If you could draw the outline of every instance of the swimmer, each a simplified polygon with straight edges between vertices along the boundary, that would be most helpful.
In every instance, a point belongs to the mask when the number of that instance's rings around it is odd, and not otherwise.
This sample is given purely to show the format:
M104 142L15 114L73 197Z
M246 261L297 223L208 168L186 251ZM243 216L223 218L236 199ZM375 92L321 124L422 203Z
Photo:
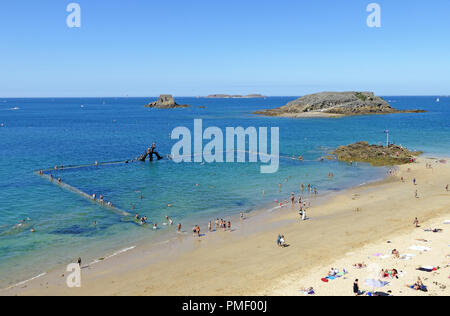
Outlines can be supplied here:
M291 205L294 205L295 199L295 194L293 193L291 193Z
M153 228L153 230L157 230L158 229L157 224L158 223L154 223Z
M167 214L166 216L166 220L168 221L169 225L173 225L173 221L172 220Z
M97 222L95 220L93 223L94 226L97 226Z
M139 217L139 214L136 214L135 216L135 220L136 218L138 221Z
M33 228L31 228L30 232L33 233L35 232L35 229Z

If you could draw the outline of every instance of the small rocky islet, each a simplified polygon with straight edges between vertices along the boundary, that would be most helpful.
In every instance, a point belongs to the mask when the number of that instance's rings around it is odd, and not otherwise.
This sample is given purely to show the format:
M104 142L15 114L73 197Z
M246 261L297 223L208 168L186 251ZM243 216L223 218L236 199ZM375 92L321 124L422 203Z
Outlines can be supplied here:
M166 94L162 95L161 94L157 101L148 104L144 106L148 108L165 109L186 108L190 107L188 106L190 105L181 105L176 103L172 95Z
M273 109L257 111L253 114L275 117L308 118L309 117L339 117L360 115L383 114L406 113L422 113L427 111L421 110L399 110L392 107L389 103L379 96L375 96L373 92L356 92L324 92L306 95L291 102L281 107Z

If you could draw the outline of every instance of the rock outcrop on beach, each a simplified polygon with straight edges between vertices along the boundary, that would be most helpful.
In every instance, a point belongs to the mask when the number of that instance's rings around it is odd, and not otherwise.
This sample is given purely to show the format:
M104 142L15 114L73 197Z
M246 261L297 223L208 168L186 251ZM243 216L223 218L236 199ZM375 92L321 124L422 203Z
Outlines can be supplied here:
M186 108L190 106L188 105L180 105L176 103L172 95L160 95L160 96L157 101L145 105L145 107L151 108L164 109L182 108Z
M337 117L357 115L380 114L405 113L413 113L426 112L421 110L399 110L392 107L383 98L376 96L371 92L321 92L323 93L310 94L293 101L284 106L279 108L254 112L254 114L259 114L267 116L286 117Z
M331 153L333 155L340 161L349 162L362 162L369 163L375 166L389 166L406 164L414 161L416 157L421 155L423 152L419 151L415 152L400 146L392 144L387 147L380 145L371 145L367 142L357 142L357 143L345 146L341 146Z
M260 94L239 95L234 95L220 94L212 94L214 95L209 95L205 98L264 98L266 97Z

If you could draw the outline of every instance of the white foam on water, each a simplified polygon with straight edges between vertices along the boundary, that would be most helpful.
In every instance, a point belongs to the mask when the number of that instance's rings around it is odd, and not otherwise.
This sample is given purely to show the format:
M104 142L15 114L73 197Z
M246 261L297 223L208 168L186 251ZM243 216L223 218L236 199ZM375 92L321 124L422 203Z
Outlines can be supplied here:
M44 276L48 273L45 272L43 273L42 273L34 277L24 281L20 282L5 289L3 290L8 290L25 284L29 282Z
M116 252L111 255L106 257L102 260L96 259L98 260L95 260L91 263L88 265L93 265L103 261L107 260L123 253L127 252L136 248L136 246L132 246L132 247L125 248Z

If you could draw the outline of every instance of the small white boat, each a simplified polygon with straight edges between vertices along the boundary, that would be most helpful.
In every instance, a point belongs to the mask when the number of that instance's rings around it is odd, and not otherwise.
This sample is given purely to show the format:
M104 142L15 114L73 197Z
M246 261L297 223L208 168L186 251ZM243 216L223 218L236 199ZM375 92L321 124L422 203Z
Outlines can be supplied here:
M16 106L17 107L15 107L10 110L20 110L20 108Z
M440 99L438 98L437 97L436 102L440 102Z

